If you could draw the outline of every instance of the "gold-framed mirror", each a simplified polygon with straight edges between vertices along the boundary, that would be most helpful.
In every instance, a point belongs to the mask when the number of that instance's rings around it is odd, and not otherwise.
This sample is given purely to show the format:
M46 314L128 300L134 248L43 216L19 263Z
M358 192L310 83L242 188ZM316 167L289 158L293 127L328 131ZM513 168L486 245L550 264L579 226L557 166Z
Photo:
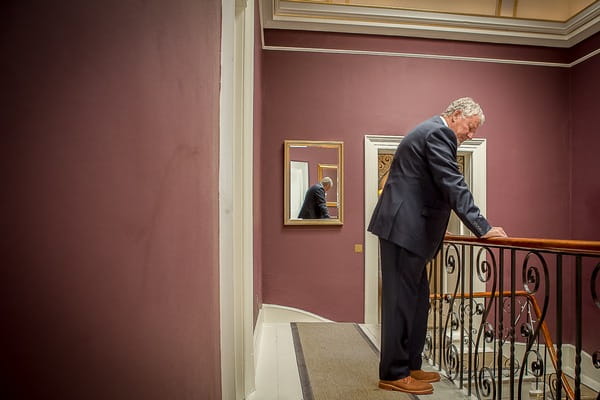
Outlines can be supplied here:
M284 225L343 225L343 141L322 141L284 140Z

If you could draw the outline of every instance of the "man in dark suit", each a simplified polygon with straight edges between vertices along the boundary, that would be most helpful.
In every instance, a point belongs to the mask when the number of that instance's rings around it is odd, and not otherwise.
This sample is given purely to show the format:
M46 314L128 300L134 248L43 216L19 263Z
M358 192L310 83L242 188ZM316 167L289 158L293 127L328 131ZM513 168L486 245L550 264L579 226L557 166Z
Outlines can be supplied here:
M382 280L382 318L381 351L379 370L380 388L418 394L429 394L433 392L432 382L440 381L439 374L421 370L421 355L425 341L429 303L429 287L425 267L441 247L452 209L466 226L479 237L507 237L501 227L492 227L477 207L456 162L457 146L467 139L471 139L485 118L480 106L470 98L461 98L452 102L441 116L436 116L420 124L402 140L394 156L388 178L372 216L368 230L379 237L380 245Z
M326 202L326 192L332 187L333 183L332 179L329 177L324 177L320 182L310 187L307 192L298 217L304 219L321 219L330 218Z

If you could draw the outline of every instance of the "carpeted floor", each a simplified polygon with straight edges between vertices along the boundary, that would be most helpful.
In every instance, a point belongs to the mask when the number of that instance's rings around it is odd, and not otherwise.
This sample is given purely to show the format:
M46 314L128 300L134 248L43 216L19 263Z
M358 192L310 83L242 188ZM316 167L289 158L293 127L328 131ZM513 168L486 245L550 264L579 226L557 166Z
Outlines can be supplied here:
M292 332L302 387L304 400L385 400L389 399L402 400L417 400L416 396L404 393L382 390L378 388L378 372L379 352L357 324L347 323L292 323Z

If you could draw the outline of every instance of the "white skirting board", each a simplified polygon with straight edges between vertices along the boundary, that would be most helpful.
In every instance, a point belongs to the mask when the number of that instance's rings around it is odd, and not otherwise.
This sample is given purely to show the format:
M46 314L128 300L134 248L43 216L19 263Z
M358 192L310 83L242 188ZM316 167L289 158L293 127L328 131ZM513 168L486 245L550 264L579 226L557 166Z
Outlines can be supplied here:
M592 389L597 392L600 391L600 370L594 367L591 355L582 350L581 357L581 382ZM571 377L575 377L575 346L570 344L562 344L562 369L565 374ZM521 362L525 348L525 343L515 343L515 356L518 361ZM503 347L503 354L510 354L510 344L505 344ZM548 357L548 364L546 367L548 371L554 371L554 367ZM542 354L545 352L545 346L541 344L538 351Z
M269 304L263 304L261 311L264 315L264 323L276 323L299 322L335 322L313 313L299 309L291 307Z

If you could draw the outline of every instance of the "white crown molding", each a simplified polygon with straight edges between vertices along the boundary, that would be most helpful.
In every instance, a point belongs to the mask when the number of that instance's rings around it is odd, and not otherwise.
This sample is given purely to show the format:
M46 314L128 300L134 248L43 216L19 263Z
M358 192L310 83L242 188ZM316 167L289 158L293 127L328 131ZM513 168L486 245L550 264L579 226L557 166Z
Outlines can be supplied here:
M337 32L415 37L543 46L568 48L600 31L600 2L595 3L579 14L565 22L520 19L503 17L491 17L370 7L319 3L305 3L283 0L261 0L263 28Z

